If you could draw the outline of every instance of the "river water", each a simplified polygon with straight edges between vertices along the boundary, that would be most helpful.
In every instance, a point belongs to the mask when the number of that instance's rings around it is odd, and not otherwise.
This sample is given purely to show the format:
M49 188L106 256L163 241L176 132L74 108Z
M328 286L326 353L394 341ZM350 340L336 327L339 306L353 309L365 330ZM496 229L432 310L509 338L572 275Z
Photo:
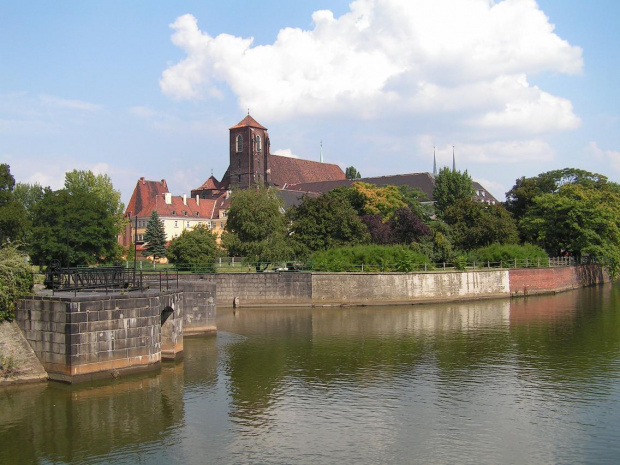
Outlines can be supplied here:
M620 460L620 286L607 285L551 296L438 305L350 308L243 309L219 312L217 337L185 339L184 361L164 364L160 373L73 386L56 383L0 389L0 463L58 464L281 463L353 464L366 463L611 463Z

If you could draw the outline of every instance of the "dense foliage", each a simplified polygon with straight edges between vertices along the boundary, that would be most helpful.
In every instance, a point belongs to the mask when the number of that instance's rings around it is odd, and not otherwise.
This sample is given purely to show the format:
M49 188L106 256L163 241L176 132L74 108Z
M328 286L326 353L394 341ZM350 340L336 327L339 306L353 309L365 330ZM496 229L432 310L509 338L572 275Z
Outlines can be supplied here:
M345 171L345 175L346 179L352 180L353 179L357 179L361 178L361 174L359 173L355 167L351 166L347 167Z
M520 245L516 244L500 244L496 243L488 246L471 250L467 255L467 260L470 262L498 264L510 262L516 259L517 261L531 260L534 264L539 262L542 264L546 263L548 256L545 250L538 246L527 244Z
M463 173L443 167L435 178L435 184L433 194L436 210L440 215L449 207L453 205L460 200L471 200L474 195L473 180L466 171Z
M196 269L197 266L204 270L207 264L207 268L212 267L215 259L219 255L219 251L217 243L217 236L207 226L200 226L190 230L184 230L180 236L172 240L167 251L167 257L170 262L176 264L181 264L189 269Z
M430 267L430 260L422 254L404 246L390 246L367 245L363 246L349 246L314 252L313 257L313 268L318 271L329 271L333 272L344 271L398 271L407 272L424 268L425 263Z
M222 239L222 245L231 256L243 256L251 263L280 261L287 260L294 254L290 243L287 239L288 233L283 204L276 190L267 188L256 188L258 189L237 190L232 193L230 210L228 210L226 227Z
M11 243L24 239L28 226L26 211L21 203L16 200L14 196L15 180L11 174L9 165L5 164L0 164L0 247L4 244Z
M0 248L0 321L13 319L17 300L22 296L28 294L32 291L33 283L32 273L25 254L13 246L8 245Z
M299 206L290 208L287 214L290 224L290 237L298 257L306 257L312 252L340 246L357 244L367 242L369 237L366 229L353 207L341 197L322 195L315 198L305 196Z
M163 222L160 218L157 212L153 210L146 227L144 238L145 243L144 247L146 255L152 257L153 263L157 262L161 258L165 257L167 253L166 246L166 236Z

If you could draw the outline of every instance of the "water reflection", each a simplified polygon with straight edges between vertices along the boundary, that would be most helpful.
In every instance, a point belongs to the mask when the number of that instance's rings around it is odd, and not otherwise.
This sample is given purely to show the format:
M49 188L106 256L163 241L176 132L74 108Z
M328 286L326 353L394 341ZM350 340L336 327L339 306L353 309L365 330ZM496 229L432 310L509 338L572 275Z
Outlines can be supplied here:
M164 365L160 374L75 386L57 384L0 389L0 463L385 463L474 462L479 463L610 462L620 454L620 287L604 286L551 296L454 304L394 307L255 309L219 312L217 337L184 340L184 362Z

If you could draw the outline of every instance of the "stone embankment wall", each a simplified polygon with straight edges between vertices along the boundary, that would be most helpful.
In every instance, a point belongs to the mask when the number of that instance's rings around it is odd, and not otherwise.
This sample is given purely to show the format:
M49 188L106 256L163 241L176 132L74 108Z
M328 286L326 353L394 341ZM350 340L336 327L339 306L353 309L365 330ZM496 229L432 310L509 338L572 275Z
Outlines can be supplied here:
M216 284L216 306L221 307L231 307L236 298L241 306L281 305L291 306L322 305L363 305L401 303L416 303L458 300L466 300L523 295L524 291L529 294L557 292L609 281L609 277L599 267L579 266L575 267L486 270L455 272L401 273L233 273L205 275L201 279Z
M216 309L215 302L216 296L215 283L207 282L203 280L196 280L195 278L191 280L184 279L179 281L179 290L183 291L184 310L183 319L183 333L184 337L208 334L217 331L216 318Z
M104 295L90 294L74 296L36 296L23 298L19 301L16 317L17 323L49 375L50 379L71 382L99 377L110 373L117 374L155 368L160 363L162 356L173 358L182 350L182 295L178 292L162 293L151 291L137 295ZM164 314L168 318L163 321Z

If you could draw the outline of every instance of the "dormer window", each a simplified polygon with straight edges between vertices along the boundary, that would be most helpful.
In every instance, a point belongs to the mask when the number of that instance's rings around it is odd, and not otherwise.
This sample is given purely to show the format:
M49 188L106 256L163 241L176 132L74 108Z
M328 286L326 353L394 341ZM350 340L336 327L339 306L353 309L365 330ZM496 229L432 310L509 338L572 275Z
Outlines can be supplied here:
M261 138L258 134L256 137L256 148L257 152L260 152L262 148L262 145Z
M183 211L184 216L187 216L187 211Z
M175 215L176 214L174 210L170 213L173 215Z
M242 135L238 135L236 139L236 152L238 153L243 151L243 140Z

